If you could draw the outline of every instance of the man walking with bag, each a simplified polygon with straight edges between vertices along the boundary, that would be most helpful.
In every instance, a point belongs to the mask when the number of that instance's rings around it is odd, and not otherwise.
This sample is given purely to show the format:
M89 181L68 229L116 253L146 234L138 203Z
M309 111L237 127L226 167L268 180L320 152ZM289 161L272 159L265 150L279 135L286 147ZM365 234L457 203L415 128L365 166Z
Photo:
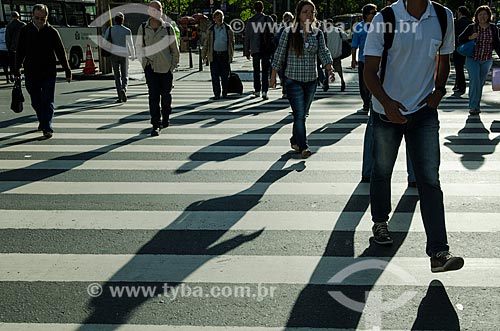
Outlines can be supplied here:
M205 39L202 52L202 59L208 59L210 65L212 85L214 94L213 100L219 100L222 92L222 98L226 98L230 71L230 64L232 61L234 53L234 43L235 45L234 33L230 25L224 23L224 13L220 10L216 10L213 15L214 21L215 23L209 27L207 36Z
M54 101L56 77L56 65L58 60L64 69L67 82L71 82L72 74L67 59L63 43L57 30L50 25L47 21L49 11L46 5L42 4L37 4L33 6L32 15L33 13L32 23L26 25L20 31L16 53L15 75L16 79L20 79L20 68L24 65L25 81L26 88L31 98L31 103L36 113L39 123L38 130L42 131L45 138L51 138L53 134L52 122L54 114Z
M151 136L158 136L161 129L169 126L169 118L172 110L171 105L172 101L171 92L173 80L173 71L177 66L179 62L179 51L174 31L171 25L163 20L162 15L162 6L159 1L155 0L149 3L148 11L150 18L139 27L136 44L137 53L145 73L146 81L148 86L149 102L149 108L152 127Z

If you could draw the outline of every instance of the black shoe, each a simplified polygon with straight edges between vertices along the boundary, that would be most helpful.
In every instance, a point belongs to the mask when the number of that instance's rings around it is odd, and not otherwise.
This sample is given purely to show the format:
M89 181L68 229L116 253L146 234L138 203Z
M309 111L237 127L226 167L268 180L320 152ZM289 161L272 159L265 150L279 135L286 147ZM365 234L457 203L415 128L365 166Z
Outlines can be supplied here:
M435 273L440 272L444 272L449 271L458 270L462 268L464 264L464 259L461 257L456 257L452 255L449 251L443 251L436 254L430 258L431 264L431 272Z
M122 103L122 102L121 98L119 98L114 102L117 103Z
M122 102L127 102L127 96L124 89L123 88L120 92L120 98Z
M361 181L361 183L370 183L371 178L370 177L362 176Z
M150 134L152 135L150 136L159 136L160 134L160 128L158 127L153 127L153 128Z
M167 119L168 120L163 120L161 126L161 128L165 128L169 127L169 120Z
M346 87L345 82L342 82L341 85L341 89L340 90L341 92L345 92Z
M216 95L218 96L215 96L209 99L214 100L220 100L220 96Z
M368 108L364 108L357 110L357 113L362 114L366 114L370 111L369 110Z
M329 90L329 84L328 79L324 79L326 80L323 80L322 85L323 91L326 92Z
M380 245L386 246L394 244L393 243L393 241L389 234L387 223L388 222L375 222L372 228L372 230L374 238L374 242Z
M53 137L53 132L47 131L45 132L43 132L43 136L47 139L49 139Z
M408 181L408 188L417 188L417 182L415 181Z

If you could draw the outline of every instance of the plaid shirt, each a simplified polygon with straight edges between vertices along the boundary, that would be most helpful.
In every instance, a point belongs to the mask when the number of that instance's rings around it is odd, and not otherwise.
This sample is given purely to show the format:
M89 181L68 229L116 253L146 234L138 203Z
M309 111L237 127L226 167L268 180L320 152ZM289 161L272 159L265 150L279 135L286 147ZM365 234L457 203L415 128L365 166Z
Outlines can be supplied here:
M318 55L323 65L332 64L332 58L328 49L325 44L325 41L321 31L316 28L313 29L313 33L308 34L304 44L304 53L302 56L298 56L293 49L289 49L287 59L285 59L286 51L286 47L290 46L288 42L289 38L290 28L286 28L282 34L272 62L272 68L279 72L284 66L286 61L285 77L294 80L302 82L309 82L317 79L317 59ZM317 36L318 32L321 35Z
M476 41L475 53L473 58L478 61L486 61L492 58L493 46L493 34L489 25L486 29L478 27L478 37Z

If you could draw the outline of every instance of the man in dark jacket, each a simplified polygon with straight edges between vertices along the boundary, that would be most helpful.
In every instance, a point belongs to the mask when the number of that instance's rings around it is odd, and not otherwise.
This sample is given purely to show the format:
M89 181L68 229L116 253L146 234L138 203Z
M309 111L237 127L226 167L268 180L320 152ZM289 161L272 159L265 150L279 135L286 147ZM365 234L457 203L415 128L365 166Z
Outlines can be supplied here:
M32 22L23 27L20 31L16 53L15 74L17 78L20 78L20 68L24 65L25 80L26 88L30 96L32 105L37 115L39 123L38 129L43 131L43 136L47 139L53 137L52 121L54 113L54 100L56 76L56 64L58 59L64 69L66 74L66 80L70 83L72 76L71 71L68 63L63 43L57 30L47 23L48 13L49 11L46 5L41 4L33 5L32 18Z
M464 94L466 89L466 84L464 70L465 61L465 57L457 52L455 48L453 55L453 57L456 75L455 85L454 86L453 91L460 95ZM455 25L455 47L458 48L459 44L458 38L466 28L466 27L472 23L469 10L465 6L461 6L458 8L457 19Z
M254 8L256 14L249 19L246 25L244 45L244 55L250 60L251 55L253 63L254 96L259 98L262 89L262 98L267 101L268 98L267 94L269 86L270 58L274 51L272 45L273 33L274 27L273 29L274 22L270 16L263 14L264 5L262 1L255 1ZM262 84L261 81L261 63L262 65Z
M13 80L14 73L15 67L15 55L17 46L17 42L20 31L22 27L26 25L24 22L20 21L19 17L19 13L16 11L11 11L11 20L6 28L6 43L8 50L9 56L10 76L10 80Z

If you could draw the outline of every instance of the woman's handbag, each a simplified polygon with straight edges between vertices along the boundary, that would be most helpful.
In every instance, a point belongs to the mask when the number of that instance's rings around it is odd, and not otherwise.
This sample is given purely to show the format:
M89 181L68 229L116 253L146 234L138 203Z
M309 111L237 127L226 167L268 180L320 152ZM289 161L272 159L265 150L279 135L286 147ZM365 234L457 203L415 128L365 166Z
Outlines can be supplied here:
M21 79L20 78L16 79L15 78L14 86L12 91L11 108L15 113L21 113L23 110L23 102L25 101L22 90L21 85Z
M457 48L457 52L463 56L467 57L471 57L474 55L475 49L475 40L471 40L461 45Z
M492 74L492 87L493 91L500 91L500 69L498 69L494 68Z

